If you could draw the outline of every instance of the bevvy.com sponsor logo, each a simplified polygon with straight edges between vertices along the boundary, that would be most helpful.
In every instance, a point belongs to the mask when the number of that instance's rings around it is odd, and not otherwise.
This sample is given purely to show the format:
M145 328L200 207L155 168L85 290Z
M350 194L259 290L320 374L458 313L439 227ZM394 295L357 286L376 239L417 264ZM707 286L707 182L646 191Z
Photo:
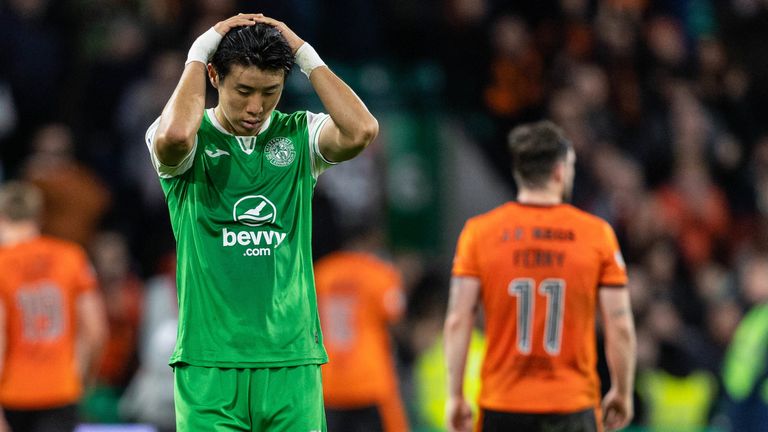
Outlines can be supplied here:
M277 210L275 206L269 199L262 195L252 195L244 197L237 201L233 207L233 220L243 225L251 227L265 227L257 230L230 230L225 227L222 231L222 246L226 248L233 247L243 247L243 256L271 256L272 250L276 248L284 241L287 234L266 228L266 226L274 226L277 216Z

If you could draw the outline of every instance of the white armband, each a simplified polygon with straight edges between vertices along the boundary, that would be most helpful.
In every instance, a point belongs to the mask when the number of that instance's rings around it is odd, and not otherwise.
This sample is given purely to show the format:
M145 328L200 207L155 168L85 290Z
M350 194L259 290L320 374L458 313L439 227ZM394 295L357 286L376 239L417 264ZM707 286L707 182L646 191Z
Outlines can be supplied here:
M295 62L308 79L313 69L326 65L314 49L309 43L305 42L297 51L295 55Z
M200 62L207 65L208 62L215 52L224 35L219 34L212 26L211 28L196 39L193 43L188 53L188 56L185 65L195 61Z

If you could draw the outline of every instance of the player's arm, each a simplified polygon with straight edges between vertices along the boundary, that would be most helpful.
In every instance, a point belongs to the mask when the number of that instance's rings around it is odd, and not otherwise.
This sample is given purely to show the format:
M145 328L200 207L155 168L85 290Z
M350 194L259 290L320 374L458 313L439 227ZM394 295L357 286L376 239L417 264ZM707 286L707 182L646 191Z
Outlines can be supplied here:
M163 164L169 166L176 166L191 152L194 145L196 134L201 124L205 107L205 97L208 60L212 57L222 38L232 28L254 24L254 14L241 14L220 22L197 39L192 45L180 80L172 95L163 110L153 140L155 152L159 161Z
M609 431L620 429L628 425L633 416L633 389L635 372L636 346L636 338L628 288L602 288L599 295L605 335L605 353L610 373L611 383L610 389L603 400L603 410L605 426Z
M86 385L94 378L95 366L108 337L108 327L105 307L101 295L95 288L79 295L76 301L76 310L78 327L76 345L78 368L81 377Z
M271 18L261 16L255 20L274 26L281 32L288 42L296 57L296 62L308 76L313 87L331 118L323 127L318 138L319 149L324 158L332 162L340 162L353 158L376 138L379 128L377 121L354 91L325 65L313 49L300 38L283 23Z
M451 279L448 309L443 331L448 378L448 405L447 410L449 431L472 431L472 415L469 406L464 398L463 385L468 350L476 315L481 285L480 280L474 277L456 276Z
M5 303L0 299L0 377L2 377L4 369L4 361L6 357L7 343L7 313ZM4 410L0 406L0 432L9 432L10 429L5 418Z

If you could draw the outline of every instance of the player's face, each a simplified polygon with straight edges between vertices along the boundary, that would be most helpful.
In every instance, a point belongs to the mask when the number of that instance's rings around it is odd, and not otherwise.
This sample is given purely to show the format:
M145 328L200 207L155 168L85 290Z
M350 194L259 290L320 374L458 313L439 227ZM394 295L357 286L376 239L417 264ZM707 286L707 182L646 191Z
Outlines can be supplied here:
M575 164L576 158L575 153L573 149L569 149L566 159L564 168L563 196L563 202L570 202L572 197L573 188L575 175Z
M224 80L220 80L214 69L209 66L209 75L213 84L218 90L219 99L216 111L225 128L234 135L248 136L257 134L264 123L269 117L280 99L284 87L285 77L285 71L281 70L276 71L264 70L251 66L233 65Z

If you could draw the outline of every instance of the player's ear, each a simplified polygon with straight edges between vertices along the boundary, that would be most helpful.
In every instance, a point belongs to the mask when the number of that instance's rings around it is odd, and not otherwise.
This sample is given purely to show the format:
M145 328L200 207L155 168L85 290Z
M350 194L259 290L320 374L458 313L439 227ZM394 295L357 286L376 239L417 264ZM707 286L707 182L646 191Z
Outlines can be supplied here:
M207 70L209 79L211 83L214 88L218 89L219 81L219 76L216 70L211 63L207 63Z
M555 181L560 182L564 181L566 177L566 165L565 161L558 160L555 164L553 168L552 177Z

